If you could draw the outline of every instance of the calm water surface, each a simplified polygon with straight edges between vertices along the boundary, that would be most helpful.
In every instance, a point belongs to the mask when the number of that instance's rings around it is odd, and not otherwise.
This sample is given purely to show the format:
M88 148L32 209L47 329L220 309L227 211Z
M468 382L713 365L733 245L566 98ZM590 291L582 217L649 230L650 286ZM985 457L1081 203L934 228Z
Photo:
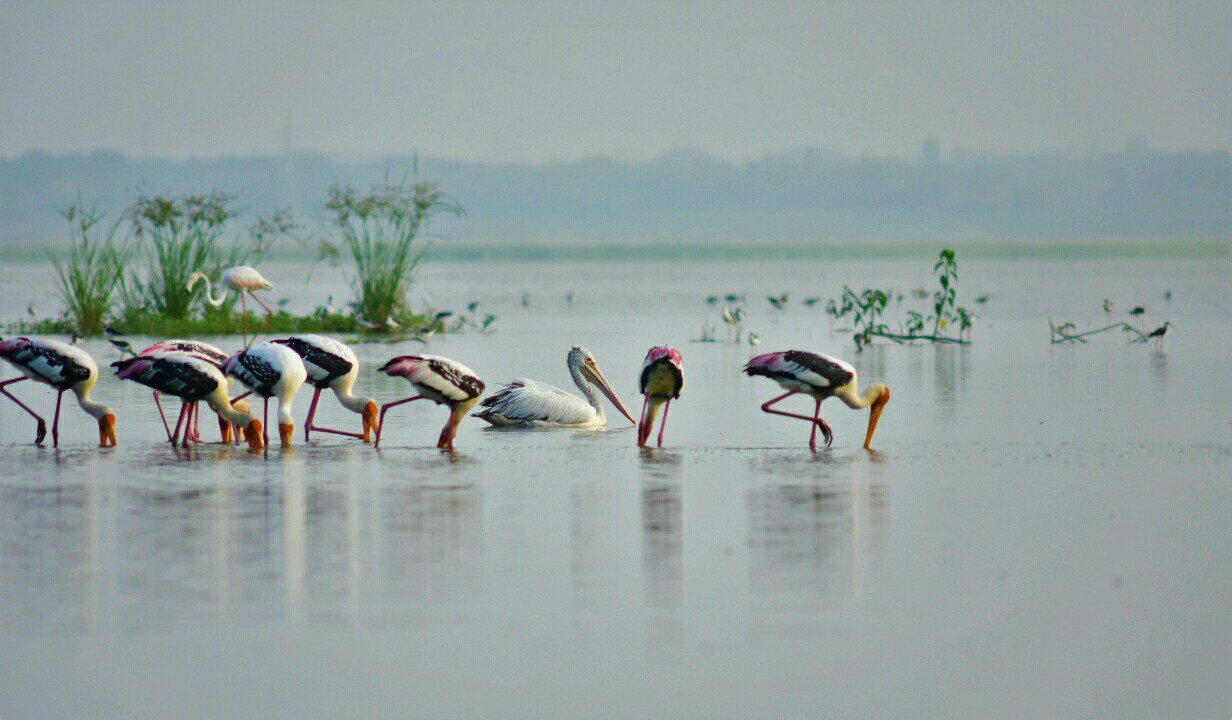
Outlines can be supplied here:
M100 452L92 423L74 407L67 411L60 450L32 447L33 426L12 403L0 403L0 718L703 717L1228 717L1232 666L1232 394L1230 261L1105 261L964 263L961 288L966 300L986 292L972 347L878 347L862 354L801 298L874 283L909 290L930 283L927 264L853 263L432 265L421 278L436 306L458 308L473 300L499 316L494 332L438 338L429 349L470 364L490 385L522 375L567 386L563 355L574 342L588 346L631 407L639 364L648 345L669 342L683 350L687 377L683 399L672 406L665 449L639 451L624 421L605 431L495 431L467 421L452 456L433 449L444 411L418 403L391 412L382 451L330 436L264 457L213 445L187 452L168 449L147 391L105 377L95 394L118 409L120 448ZM863 380L882 379L894 389L872 453L860 450L866 415L827 403L834 449L809 453L806 425L758 412L777 387L738 374L749 346L692 343L704 319L719 320L705 295L746 291L761 351L803 346L852 358ZM1158 350L1107 336L1082 347L1049 347L1046 317L1101 323L1104 296L1123 308L1146 303L1149 324L1171 319L1179 330ZM273 265L262 269L298 309L345 297L345 279L322 269L307 286L304 266ZM32 299L46 306L44 266L0 265L0 317L19 317ZM375 374L379 362L419 344L362 344L360 388L385 401L409 394L406 383ZM23 383L14 392L49 414L51 394ZM794 303L779 314L763 298L770 291L791 291ZM328 397L323 422L359 426ZM91 343L96 358L114 359L106 345Z

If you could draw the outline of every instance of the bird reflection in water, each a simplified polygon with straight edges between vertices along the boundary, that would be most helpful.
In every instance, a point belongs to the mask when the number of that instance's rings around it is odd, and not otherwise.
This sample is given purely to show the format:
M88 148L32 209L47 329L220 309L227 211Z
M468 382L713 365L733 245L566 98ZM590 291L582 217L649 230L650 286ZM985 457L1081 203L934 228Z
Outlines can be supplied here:
M641 490L642 559L647 605L659 608L675 608L680 606L683 596L683 508L681 488L677 480L681 458L676 454L643 449L641 459L645 478Z

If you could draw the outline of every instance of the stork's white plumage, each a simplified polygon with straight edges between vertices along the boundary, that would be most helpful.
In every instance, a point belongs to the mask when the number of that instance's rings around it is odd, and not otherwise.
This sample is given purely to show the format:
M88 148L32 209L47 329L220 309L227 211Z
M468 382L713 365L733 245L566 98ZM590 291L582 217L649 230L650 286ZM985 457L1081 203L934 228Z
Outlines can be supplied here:
M307 371L299 355L286 346L274 343L265 343L231 355L224 363L222 369L228 375L235 378L264 400L263 426L268 430L268 405L271 398L277 399L281 447L291 447L294 426L291 406L295 395L307 378ZM268 447L268 437L264 440Z
M309 442L311 430L317 430L357 438L366 443L377 426L378 407L373 398L353 395L352 390L359 373L359 362L353 351L345 344L329 337L312 334L305 334L272 341L294 350L302 359L308 374L308 382L314 386L314 392L305 426L305 442ZM352 412L360 414L362 418L362 434L315 426L313 422L321 393L326 389L332 389L340 404Z
M100 447L116 446L115 417L110 408L91 400L91 394L98 377L98 368L92 357L82 349L60 341L20 337L0 342L0 356L20 370L24 376L0 382L0 393L13 401L36 420L36 444L41 444L46 434L46 424L43 419L9 392L7 386L29 379L50 386L57 391L55 414L52 427L53 447L58 447L58 426L62 396L65 391L73 391L82 410L98 421Z
M384 416L388 409L420 399L427 399L450 408L450 416L438 439L437 448L452 449L459 423L479 399L486 386L469 367L445 357L431 355L395 356L378 371L408 380L418 391L417 395L382 405L374 445L378 448L385 425Z
M820 428L827 446L833 442L833 432L819 416L821 402L830 397L837 397L854 410L872 406L864 446L868 450L881 414L890 397L889 388L880 382L873 382L863 393L859 392L856 371L849 363L831 356L797 350L763 354L753 358L745 365L744 372L750 376L763 376L773 380L788 392L763 404L761 409L765 412L809 421L811 425L810 448L816 450L816 431ZM795 394L805 394L815 399L815 411L812 417L770 409L774 404Z
M112 364L118 378L137 382L159 392L181 398L182 407L174 432L168 432L168 438L174 448L183 428L182 445L186 447L190 437L189 426L197 403L203 400L226 422L246 429L250 449L258 450L263 446L263 427L261 421L254 419L249 412L233 407L227 392L228 380L217 365L197 354L171 351L150 351Z
M607 425L605 410L599 396L601 391L631 423L637 423L615 393L590 352L579 346L573 346L567 357L567 366L570 374L585 400L554 386L524 378L512 381L482 402L483 410L475 415L496 426L531 427L602 427Z
M137 353L138 356L151 356L164 353L174 352L192 355L212 364L220 369L228 356L223 350L211 344L199 341L183 339L171 339L158 342ZM190 439L198 443L202 442L197 425L198 411L193 402L194 407L189 410L189 425L184 437L185 441ZM235 426L218 413L218 422L222 444L231 443L232 433L242 426ZM153 397L169 438L172 436L159 396L161 391L154 388ZM243 411L249 410L247 404L240 400L232 405ZM230 379L226 379L228 388ZM237 434L236 443L240 440Z

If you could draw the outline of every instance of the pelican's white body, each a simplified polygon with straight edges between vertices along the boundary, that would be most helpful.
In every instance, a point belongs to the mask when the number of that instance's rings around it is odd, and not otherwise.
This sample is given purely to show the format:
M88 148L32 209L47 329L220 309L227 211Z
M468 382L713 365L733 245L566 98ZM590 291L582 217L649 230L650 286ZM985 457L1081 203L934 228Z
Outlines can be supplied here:
M555 386L523 378L515 380L505 387L505 397L480 416L495 426L518 427L603 427L607 425L604 411L597 398L593 406L581 398ZM525 419L540 417L549 419Z

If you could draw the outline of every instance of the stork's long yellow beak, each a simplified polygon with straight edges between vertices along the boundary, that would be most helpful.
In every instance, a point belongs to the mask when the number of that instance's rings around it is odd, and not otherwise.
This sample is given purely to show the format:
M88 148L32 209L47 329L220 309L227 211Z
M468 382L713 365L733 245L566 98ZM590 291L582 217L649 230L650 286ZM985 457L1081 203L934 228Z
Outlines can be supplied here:
M864 445L864 449L870 449L870 445L874 435L875 430L885 406L888 402L890 397L890 389L887 387L878 399L874 401L871 407L869 421Z

